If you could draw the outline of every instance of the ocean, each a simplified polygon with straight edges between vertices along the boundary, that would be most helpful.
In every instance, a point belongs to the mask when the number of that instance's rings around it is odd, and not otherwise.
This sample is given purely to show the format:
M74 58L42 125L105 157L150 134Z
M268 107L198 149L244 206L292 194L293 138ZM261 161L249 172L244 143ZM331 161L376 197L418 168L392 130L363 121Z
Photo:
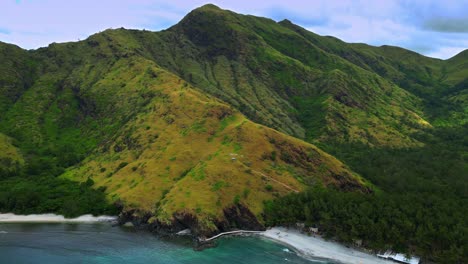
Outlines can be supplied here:
M217 240L217 247L198 251L193 250L191 241L186 238L160 238L146 231L139 231L132 228L114 227L107 223L88 223L84 224L60 223L47 224L20 223L0 224L0 264L44 263L48 264L61 263L124 263L128 264L139 263L188 263L192 264L205 263L220 263L224 264L239 263L259 263L263 264L284 263L332 263L320 261L307 260L295 254L293 250L285 246L260 237L228 237Z

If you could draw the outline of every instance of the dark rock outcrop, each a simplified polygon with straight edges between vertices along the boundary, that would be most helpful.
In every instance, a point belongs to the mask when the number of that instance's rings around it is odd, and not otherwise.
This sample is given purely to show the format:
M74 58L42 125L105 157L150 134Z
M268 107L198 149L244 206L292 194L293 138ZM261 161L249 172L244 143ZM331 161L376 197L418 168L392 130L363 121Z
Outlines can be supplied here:
M237 229L254 230L256 231L265 230L265 227L259 222L257 218L248 208L241 204L237 204L225 209L224 210L225 221L219 222L218 229L223 232Z
M260 231L265 230L264 225L260 223L255 215L245 206L241 204L238 204L224 209L224 219L220 219L215 223L217 230L207 230L202 227L199 222L197 216L188 212L179 212L173 215L173 220L170 224L150 220L153 214L149 212L145 212L134 210L123 210L119 215L118 222L119 226L131 222L136 229L144 229L160 236L173 236L182 230L189 229L191 230L191 236L196 250L202 250L216 245L213 241L203 242L205 238L213 236L220 233L235 230L251 230Z

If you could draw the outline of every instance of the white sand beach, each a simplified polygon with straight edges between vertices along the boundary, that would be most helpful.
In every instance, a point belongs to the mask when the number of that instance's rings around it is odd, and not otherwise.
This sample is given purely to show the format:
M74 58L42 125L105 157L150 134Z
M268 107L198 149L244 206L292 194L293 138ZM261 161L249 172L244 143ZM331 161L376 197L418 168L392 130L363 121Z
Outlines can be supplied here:
M310 236L303 234L296 230L279 227L274 227L260 234L263 236L292 247L301 255L307 258L321 258L348 264L390 264L395 262L381 259L376 256L353 249L334 242L324 240L323 238Z
M43 214L21 215L17 215L10 213L6 213L4 214L0 214L0 223L85 223L108 222L117 221L117 216L98 216L86 215L80 216L76 218L66 218L62 215L50 214Z

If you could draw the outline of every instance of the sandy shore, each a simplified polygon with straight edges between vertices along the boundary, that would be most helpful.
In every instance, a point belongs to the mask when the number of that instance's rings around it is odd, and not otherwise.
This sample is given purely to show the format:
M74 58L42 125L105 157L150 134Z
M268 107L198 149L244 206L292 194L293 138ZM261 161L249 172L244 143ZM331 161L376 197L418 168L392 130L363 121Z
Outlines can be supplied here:
M298 231L293 229L288 229L280 227L275 227L260 234L265 237L287 245L292 247L301 255L307 258L311 258L326 259L342 263L351 264L389 264L395 262L381 259L376 256L346 247L338 243L327 241L322 238L318 237L309 236L302 234Z
M111 222L117 220L117 217L113 216L97 216L97 217L90 215L86 215L80 216L76 218L66 218L62 215L50 214L43 214L21 215L17 215L10 213L6 213L4 214L0 214L0 223L35 223L33 222L40 223L84 223L107 222Z

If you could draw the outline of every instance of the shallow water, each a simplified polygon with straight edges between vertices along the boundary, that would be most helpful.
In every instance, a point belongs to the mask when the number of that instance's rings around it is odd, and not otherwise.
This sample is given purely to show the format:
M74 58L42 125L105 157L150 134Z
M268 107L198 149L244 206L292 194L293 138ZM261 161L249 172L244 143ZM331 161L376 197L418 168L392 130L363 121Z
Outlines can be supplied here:
M188 263L192 264L203 263L260 263L264 264L277 263L325 263L317 261L306 260L296 255L291 249L263 238L255 237L235 237L219 239L217 247L199 251L193 251L191 241L184 239L161 239L147 232L118 227L112 227L106 223L89 224L29 224L0 224L0 263L99 263Z

